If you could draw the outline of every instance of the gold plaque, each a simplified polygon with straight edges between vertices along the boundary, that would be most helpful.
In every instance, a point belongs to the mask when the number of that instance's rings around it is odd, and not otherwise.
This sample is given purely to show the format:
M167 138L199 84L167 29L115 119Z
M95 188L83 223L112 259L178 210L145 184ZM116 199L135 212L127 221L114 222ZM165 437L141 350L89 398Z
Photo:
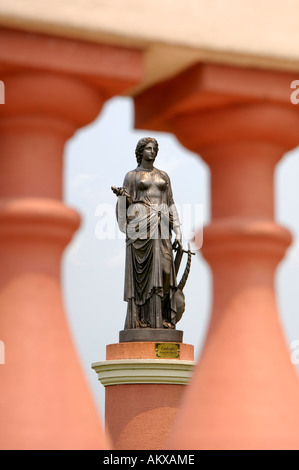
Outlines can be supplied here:
M175 359L179 359L180 357L180 346L179 344L169 343L156 343L155 348L156 358L164 358L164 359L168 358Z

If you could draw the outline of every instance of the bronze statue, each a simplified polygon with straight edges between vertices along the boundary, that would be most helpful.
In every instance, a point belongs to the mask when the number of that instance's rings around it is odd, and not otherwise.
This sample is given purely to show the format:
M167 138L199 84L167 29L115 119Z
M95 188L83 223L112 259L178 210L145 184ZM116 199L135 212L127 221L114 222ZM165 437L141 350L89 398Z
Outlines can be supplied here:
M168 174L154 167L154 163L158 152L158 143L154 138L149 137L138 140L135 152L137 161L137 167L125 176L123 187L112 187L113 192L118 196L117 211L117 219L120 230L126 234L126 261L124 299L128 304L125 325L125 330L145 328L160 329L175 329L176 324L181 318L185 308L185 299L182 291L186 282L190 267L191 253L189 248L188 255L188 263L181 281L178 286L176 278L182 256L185 251L182 247L182 237L179 218L174 202L170 180ZM173 231L176 237L172 245L172 235ZM173 254L173 249L177 252L175 261Z

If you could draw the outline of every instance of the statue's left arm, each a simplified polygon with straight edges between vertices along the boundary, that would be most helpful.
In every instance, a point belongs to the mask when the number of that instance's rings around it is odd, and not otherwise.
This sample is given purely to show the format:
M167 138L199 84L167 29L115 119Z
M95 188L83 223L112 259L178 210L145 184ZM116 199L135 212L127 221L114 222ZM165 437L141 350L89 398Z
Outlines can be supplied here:
M182 248L182 238L181 225L179 217L176 206L174 201L171 183L169 176L167 174L168 195L168 201L170 220L171 227L173 231L175 234L175 240Z

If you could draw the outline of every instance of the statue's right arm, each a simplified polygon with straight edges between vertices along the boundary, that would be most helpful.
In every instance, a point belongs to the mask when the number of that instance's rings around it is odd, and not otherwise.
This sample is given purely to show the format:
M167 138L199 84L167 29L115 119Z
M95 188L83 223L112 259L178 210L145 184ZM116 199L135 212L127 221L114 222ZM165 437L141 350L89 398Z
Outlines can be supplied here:
M118 187L112 186L111 188L114 193L117 197L122 196L126 196L124 197L130 198L130 196L125 187Z
M124 179L123 185L124 193L123 195L125 195L127 199L127 207L131 205L133 201L134 197L134 181L135 181L134 177L134 173L131 171L129 171L126 175Z
M132 203L133 190L132 183L132 176L130 171L126 176L124 180L123 187L116 188L115 186L111 188L114 193L118 196L118 199L116 207L116 215L119 228L123 233L126 233L127 219L127 209Z

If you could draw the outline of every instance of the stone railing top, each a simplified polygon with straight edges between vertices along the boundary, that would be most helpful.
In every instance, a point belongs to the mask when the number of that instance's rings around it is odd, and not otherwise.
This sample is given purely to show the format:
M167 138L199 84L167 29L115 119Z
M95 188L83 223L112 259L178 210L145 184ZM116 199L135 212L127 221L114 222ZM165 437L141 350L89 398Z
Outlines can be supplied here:
M0 0L0 24L4 26L92 41L101 42L123 46L132 46L146 50L146 70L145 77L138 90L145 88L177 73L195 62L203 61L285 70L299 70L299 31L297 24L299 5L296 0L265 0L261 2L257 0L246 1L234 0L214 0L212 4L209 0L152 0L148 2L141 0L56 0L47 3L42 0L15 0L11 2Z

